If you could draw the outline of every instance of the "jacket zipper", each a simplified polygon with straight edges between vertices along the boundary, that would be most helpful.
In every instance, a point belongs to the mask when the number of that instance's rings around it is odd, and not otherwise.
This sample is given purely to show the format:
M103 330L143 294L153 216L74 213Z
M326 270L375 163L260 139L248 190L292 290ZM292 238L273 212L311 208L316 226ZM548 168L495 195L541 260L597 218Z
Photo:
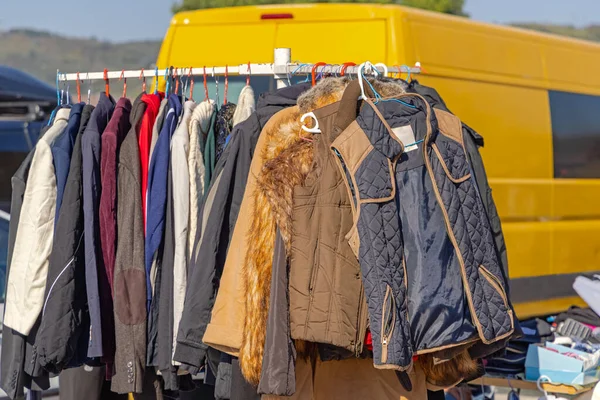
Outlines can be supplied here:
M395 306L395 301L391 287L388 284L386 291L383 304L382 319L381 342L382 346L381 361L383 364L387 363L389 342L393 333L396 319Z
M364 342L366 334L366 319L364 313L364 309L363 305L364 299L364 290L362 287L359 296L358 312L357 331L355 342L355 357L359 358L363 350Z
M501 297L504 303L507 310L509 310L507 299L505 293L500 284L497 277L495 276L482 265L480 265L479 270L480 272L488 282L498 293Z
M315 281L317 276L319 267L320 259L320 241L317 241L317 246L316 251L315 262L313 263L313 267L311 273L309 285L309 292L311 295L311 299L314 288Z

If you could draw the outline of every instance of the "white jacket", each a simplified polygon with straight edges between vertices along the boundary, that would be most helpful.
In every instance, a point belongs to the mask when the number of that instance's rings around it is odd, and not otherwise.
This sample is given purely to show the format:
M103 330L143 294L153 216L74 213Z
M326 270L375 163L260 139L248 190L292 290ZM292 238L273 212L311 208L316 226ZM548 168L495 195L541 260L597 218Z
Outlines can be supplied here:
M23 335L27 336L36 321L43 307L49 260L53 242L54 226L57 191L55 172L51 150L51 146L54 141L67 127L70 109L62 108L57 113L53 124L38 142L33 157L24 196L7 285L4 324Z
M190 179L188 165L188 159L190 143L189 126L192 114L197 105L194 101L185 101L180 122L171 139L171 165L173 188L173 201L174 215L173 224L175 243L173 270L174 277L173 282L173 319L173 338L172 351L174 355L179 325L182 315L187 283L188 247L188 233L190 198ZM179 365L174 360L174 365Z
M204 196L205 170L203 154L205 144L204 137L208 134L210 121L215 107L215 103L212 99L207 101L203 101L197 105L192 114L189 126L190 138L190 149L188 157L188 165L190 182L189 233L188 242L189 258L196 242L196 234L199 223L198 218L200 206Z

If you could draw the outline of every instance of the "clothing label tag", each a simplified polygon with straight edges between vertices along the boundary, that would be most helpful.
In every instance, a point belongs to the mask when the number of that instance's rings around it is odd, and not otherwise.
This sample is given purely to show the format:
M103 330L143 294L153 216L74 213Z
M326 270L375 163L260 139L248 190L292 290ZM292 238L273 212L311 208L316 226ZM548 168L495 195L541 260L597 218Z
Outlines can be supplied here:
M418 144L415 143L416 141L414 133L411 125L402 126L393 128L392 127L392 131L398 139L402 142L405 147L403 152L409 152L418 149Z

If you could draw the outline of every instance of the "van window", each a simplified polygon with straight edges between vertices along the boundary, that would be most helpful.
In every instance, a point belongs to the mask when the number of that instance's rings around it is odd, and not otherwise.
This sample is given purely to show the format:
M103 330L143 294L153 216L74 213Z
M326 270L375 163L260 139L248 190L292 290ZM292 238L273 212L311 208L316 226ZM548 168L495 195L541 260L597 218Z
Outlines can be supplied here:
M598 115L600 108L600 96L587 95L557 91L549 91L549 97L551 114L553 138L554 178L600 178L600 119Z

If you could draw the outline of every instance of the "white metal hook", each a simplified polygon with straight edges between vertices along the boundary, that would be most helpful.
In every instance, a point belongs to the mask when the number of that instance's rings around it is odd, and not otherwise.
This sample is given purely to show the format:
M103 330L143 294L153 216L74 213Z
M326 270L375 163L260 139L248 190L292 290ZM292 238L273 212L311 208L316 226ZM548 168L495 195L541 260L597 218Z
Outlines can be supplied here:
M310 112L303 114L300 119L301 123L305 123L304 122L306 118L311 118L314 120L315 124L314 128L309 128L303 124L302 127L303 130L310 133L321 133L321 131L319 127L319 123L317 118L313 112Z
M86 79L88 82L87 100L87 104L90 104L90 100L92 88L92 82L89 78L89 73L87 73L86 78Z
M388 68L386 64L382 63L379 63L375 64L375 67L380 67L384 70L383 75L385 77L389 76L388 75ZM379 72L376 68L375 70L379 75Z

